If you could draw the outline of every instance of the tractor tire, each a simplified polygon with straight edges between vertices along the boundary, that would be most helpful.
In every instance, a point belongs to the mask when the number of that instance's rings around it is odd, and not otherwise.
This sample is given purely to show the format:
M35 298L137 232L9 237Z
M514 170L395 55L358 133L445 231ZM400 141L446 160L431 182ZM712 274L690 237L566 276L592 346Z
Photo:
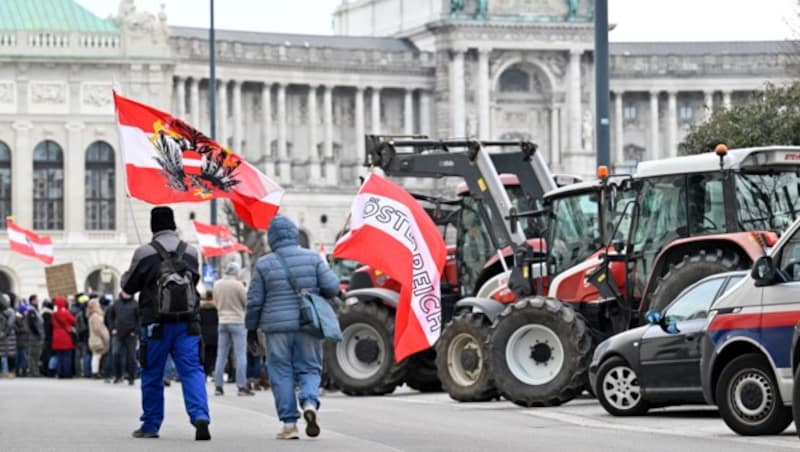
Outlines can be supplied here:
M489 327L487 317L481 313L463 312L452 319L445 327L439 339L436 360L438 375L443 387L452 399L461 402L480 402L495 399L498 395L488 364L488 350L486 346L486 339Z
M676 265L671 265L667 273L657 280L657 285L649 297L649 304L647 310L661 311L685 289L694 283L708 276L715 274L749 268L748 264L735 253L725 253L722 249L704 250L686 256Z
M491 326L488 339L489 363L498 389L501 395L516 404L527 407L561 405L582 393L588 379L588 366L591 358L592 342L584 319L569 306L555 299L540 297L522 299L506 308Z
M393 392L398 385L402 384L408 360L395 364L393 344L394 338L394 313L388 308L378 303L366 302L358 302L354 304L345 304L339 309L338 316L344 339L340 343L325 342L324 361L330 380L345 394L353 396L383 395Z
M437 375L436 362L436 353L434 349L429 349L410 356L407 360L405 383L412 389L425 393L438 392L442 391L442 385Z
M764 357L756 353L748 353L731 360L723 369L719 377L715 395L720 414L728 427L738 434L748 436L781 434L792 421L792 408L784 405L770 366Z

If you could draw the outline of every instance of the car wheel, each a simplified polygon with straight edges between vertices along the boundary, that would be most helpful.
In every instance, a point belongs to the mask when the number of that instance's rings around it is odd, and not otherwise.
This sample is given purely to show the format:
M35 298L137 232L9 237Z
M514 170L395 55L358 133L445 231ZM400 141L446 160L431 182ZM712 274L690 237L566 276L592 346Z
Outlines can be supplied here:
M645 414L649 409L649 405L643 396L637 373L631 367L622 357L611 357L603 362L599 368L597 375L595 393L601 404L607 412L615 416L633 416Z
M781 433L792 421L791 408L784 406L769 365L761 355L754 353L749 353L736 358L727 364L720 375L716 389L716 398L721 416L730 429L741 435L772 435Z

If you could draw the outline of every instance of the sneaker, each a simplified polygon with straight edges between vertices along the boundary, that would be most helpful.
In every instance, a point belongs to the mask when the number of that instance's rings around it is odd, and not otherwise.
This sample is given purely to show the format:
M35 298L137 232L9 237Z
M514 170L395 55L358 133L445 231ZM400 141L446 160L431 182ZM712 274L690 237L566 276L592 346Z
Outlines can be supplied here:
M118 384L122 382L122 379L120 378L116 378L113 380L113 384Z
M133 379L129 379L128 381L128 385L131 386L135 385L134 384L134 380Z
M221 387L216 387L215 392L215 396L223 396L224 394L223 388Z
M170 387L171 385L171 380L164 378L163 381L164 386L166 387Z
M152 439L160 438L159 437L158 433L153 432L149 432L143 431L141 428L136 430L132 433L133 438Z
M283 440L288 440L299 439L299 435L298 430L296 424L292 425L288 425L284 424L282 428L276 435L276 439Z
M198 420L194 423L196 430L195 441L207 441L211 439L209 428L209 424L207 420L202 419Z
M253 392L246 388L239 388L238 391L237 395L240 396L253 396L255 395L254 392Z
M306 422L306 435L313 438L319 436L320 432L320 428L317 421L317 409L311 406L305 406L303 413L303 417Z

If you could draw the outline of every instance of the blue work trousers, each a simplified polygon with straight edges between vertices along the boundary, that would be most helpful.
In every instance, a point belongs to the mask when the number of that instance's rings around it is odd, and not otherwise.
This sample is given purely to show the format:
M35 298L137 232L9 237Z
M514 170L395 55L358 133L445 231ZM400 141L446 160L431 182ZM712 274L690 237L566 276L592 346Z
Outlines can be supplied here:
M267 369L279 419L285 423L295 423L299 419L298 404L302 407L309 404L319 409L319 391L322 369L322 345L320 340L304 333L272 333L267 335ZM294 392L296 384L299 389L298 393Z
M146 432L158 433L164 418L163 378L167 356L171 356L175 364L181 383L185 407L192 425L199 420L210 421L205 383L205 376L199 355L200 351L200 339L199 330L194 334L189 331L191 325L187 322L174 322L142 326L140 334L140 353L144 358L141 382L142 402L141 429Z

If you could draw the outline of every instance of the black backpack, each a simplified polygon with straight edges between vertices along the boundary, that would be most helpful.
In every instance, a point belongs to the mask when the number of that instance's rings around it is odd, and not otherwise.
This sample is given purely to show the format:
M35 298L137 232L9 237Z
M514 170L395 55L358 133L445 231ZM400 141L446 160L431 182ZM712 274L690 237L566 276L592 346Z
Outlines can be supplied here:
M154 240L151 244L161 258L156 296L158 301L157 310L158 316L165 319L176 318L182 318L190 316L195 312L196 306L195 290L191 270L183 258L188 245L181 240L175 252L168 252L161 244Z

